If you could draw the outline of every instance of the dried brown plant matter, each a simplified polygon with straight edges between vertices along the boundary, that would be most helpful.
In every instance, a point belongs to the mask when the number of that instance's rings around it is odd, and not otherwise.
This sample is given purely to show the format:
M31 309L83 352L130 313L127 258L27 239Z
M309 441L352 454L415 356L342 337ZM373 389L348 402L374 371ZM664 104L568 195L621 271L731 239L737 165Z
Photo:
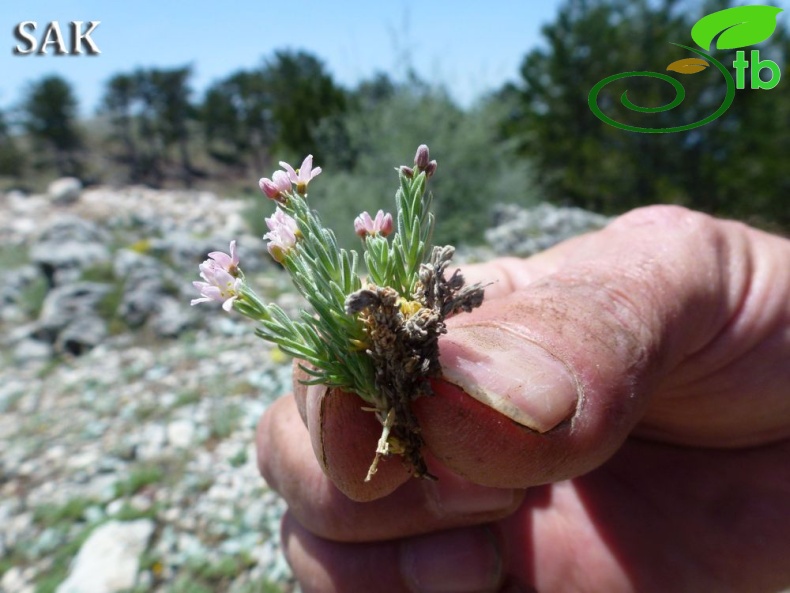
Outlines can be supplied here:
M414 477L434 478L429 473L422 454L423 441L419 425L411 407L411 402L418 397L432 395L429 379L441 376L438 337L446 332L445 320L458 311L471 311L482 303L485 289L479 284L465 286L462 274L457 270L447 279L444 274L455 252L452 246L434 247L429 262L421 265L418 282L411 300L404 299L393 288L370 285L350 295L345 302L348 314L359 314L365 326L367 340L366 352L373 359L376 370L375 383L379 394L373 410L382 425L382 434L366 480L371 478L381 457L396 454L401 456Z

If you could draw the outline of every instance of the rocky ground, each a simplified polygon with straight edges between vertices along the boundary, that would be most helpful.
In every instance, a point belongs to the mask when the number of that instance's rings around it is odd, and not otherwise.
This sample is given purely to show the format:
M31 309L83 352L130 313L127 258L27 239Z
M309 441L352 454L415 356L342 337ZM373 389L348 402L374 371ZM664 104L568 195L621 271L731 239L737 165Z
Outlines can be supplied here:
M253 593L293 591L296 587L279 550L278 529L284 505L257 474L253 441L255 426L266 405L290 388L289 360L254 336L248 320L210 306L189 307L198 265L210 250L226 250L229 240L238 239L242 265L261 295L295 313L302 303L288 291L288 280L270 261L262 241L247 230L248 201L224 199L207 192L157 191L139 187L82 189L75 181L59 180L46 195L0 194L0 332L0 593L220 592ZM602 225L606 220L577 211L548 208L536 217L504 207L501 226L489 232L493 252L526 254L572 234Z
M278 550L278 524L284 506L257 474L253 441L255 425L266 405L289 388L289 361L254 336L247 320L211 307L189 308L198 264L209 250L226 249L230 238L236 238L253 275L259 271L263 295L282 300L287 281L270 263L260 238L248 236L243 216L249 203L197 192L157 192L143 188L78 190L64 197L54 188L48 196L4 195L0 217L4 266L0 291L3 344L0 374L0 589L5 592L194 591L274 592L291 590L290 574Z

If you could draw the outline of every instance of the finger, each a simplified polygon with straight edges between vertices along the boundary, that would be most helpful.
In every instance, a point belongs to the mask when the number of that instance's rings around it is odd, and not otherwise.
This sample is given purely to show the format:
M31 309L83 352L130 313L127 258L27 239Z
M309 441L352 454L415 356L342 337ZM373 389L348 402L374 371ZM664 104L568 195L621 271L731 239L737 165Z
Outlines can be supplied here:
M314 455L325 473L336 482L337 486L351 498L359 501L379 498L392 492L409 479L409 473L403 464L394 456L380 460L375 480L364 481L374 457L381 431L381 426L372 413L364 411L365 403L353 394L332 390L322 385L305 385L304 381L311 378L298 361L294 365L294 400L300 416L309 433Z
M390 494L410 479L410 473L397 456L380 458L374 480L365 480L374 458L381 432L381 425L372 413L364 410L366 404L356 395L320 385L306 385L301 382L310 376L297 365L294 371L294 397L299 414L308 430L312 451L324 473L332 479L337 487L350 498L357 501L373 500Z
M371 500L391 493L410 478L410 472L398 456L385 457L379 460L374 479L366 481L366 477L373 461L382 429L381 425L373 413L363 410L364 402L354 394L312 385L307 391L307 417L313 451L323 470L339 489L355 500Z
M497 540L486 527L477 527L448 531L396 541L361 544L331 542L317 537L306 530L290 515L286 515L283 525L282 538L285 554L304 593L345 593L351 591L375 591L383 593L407 593L415 591L447 591L476 593L497 592L503 584L503 561Z
M259 468L267 483L285 498L292 512L303 526L322 537L343 541L370 541L395 538L454 527L485 523L505 517L518 506L523 496L521 491L489 488L469 483L438 467L439 481L411 480L391 495L363 504L353 501L336 487L325 474L314 456L307 431L298 416L293 398L287 397L276 401L262 417L257 435ZM362 488L366 465L360 464L356 483Z
M742 306L757 267L769 265L774 249L757 263L754 251L760 240L745 227L676 208L659 208L639 210L575 244L574 263L481 307L472 314L454 318L440 349L445 382L436 384L437 397L420 399L414 403L426 442L432 453L455 472L476 482L493 486L524 487L577 475L596 467L611 455L644 416L658 387L688 358L708 347L738 315L747 316ZM729 427L729 431L754 430L754 424L765 420L765 410L750 411L748 401ZM704 431L707 418L719 416L723 401L714 402L690 425ZM771 421L788 432L787 398L776 400L770 409L783 413ZM787 319L786 299L777 305L774 297L771 312L759 308L762 317ZM775 276L784 277L778 292L787 295L788 274L777 267ZM694 432L676 435L679 440L694 438Z

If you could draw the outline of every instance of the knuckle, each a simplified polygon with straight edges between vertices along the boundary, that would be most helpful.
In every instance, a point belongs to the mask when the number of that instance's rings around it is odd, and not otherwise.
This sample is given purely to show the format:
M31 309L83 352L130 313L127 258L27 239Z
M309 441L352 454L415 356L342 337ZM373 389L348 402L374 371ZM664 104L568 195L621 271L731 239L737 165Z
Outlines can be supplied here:
M720 230L720 221L712 216L680 206L672 205L652 205L635 209L618 217L610 226L611 229L627 228L632 230L636 227L651 227L650 233L671 233L675 235L679 234L697 243L714 241Z

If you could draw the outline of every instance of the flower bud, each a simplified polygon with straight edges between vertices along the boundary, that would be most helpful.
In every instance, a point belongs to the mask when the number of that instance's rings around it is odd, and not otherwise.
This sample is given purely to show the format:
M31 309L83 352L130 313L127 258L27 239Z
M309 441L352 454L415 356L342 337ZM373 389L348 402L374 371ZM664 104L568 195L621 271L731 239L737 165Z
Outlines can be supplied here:
M424 143L418 147L414 160L414 164L417 169L421 171L425 169L429 162L429 148Z
M379 222L379 218L384 212L380 210L376 217L376 221L375 221L378 225L378 232L382 237L386 237L392 233L394 225L393 218L390 213L386 213Z
M426 177L430 178L436 171L437 167L437 161L435 160L431 160L427 165L424 170L425 170Z
M273 200L277 200L280 196L279 190L273 182L273 181L267 178L261 178L259 181L259 186L262 192L269 198Z
M414 170L410 167L404 165L399 168L399 172L406 176L408 179L412 179L414 174Z
M276 171L273 175L273 179L264 178L260 179L259 186L264 194L269 198L278 202L284 202L285 195L291 191L291 181L288 175L285 171Z
M270 231L263 236L264 240L268 241L267 248L272 257L279 263L283 262L287 254L295 247L300 235L296 220L287 214L278 207L273 216L265 219L266 224Z

